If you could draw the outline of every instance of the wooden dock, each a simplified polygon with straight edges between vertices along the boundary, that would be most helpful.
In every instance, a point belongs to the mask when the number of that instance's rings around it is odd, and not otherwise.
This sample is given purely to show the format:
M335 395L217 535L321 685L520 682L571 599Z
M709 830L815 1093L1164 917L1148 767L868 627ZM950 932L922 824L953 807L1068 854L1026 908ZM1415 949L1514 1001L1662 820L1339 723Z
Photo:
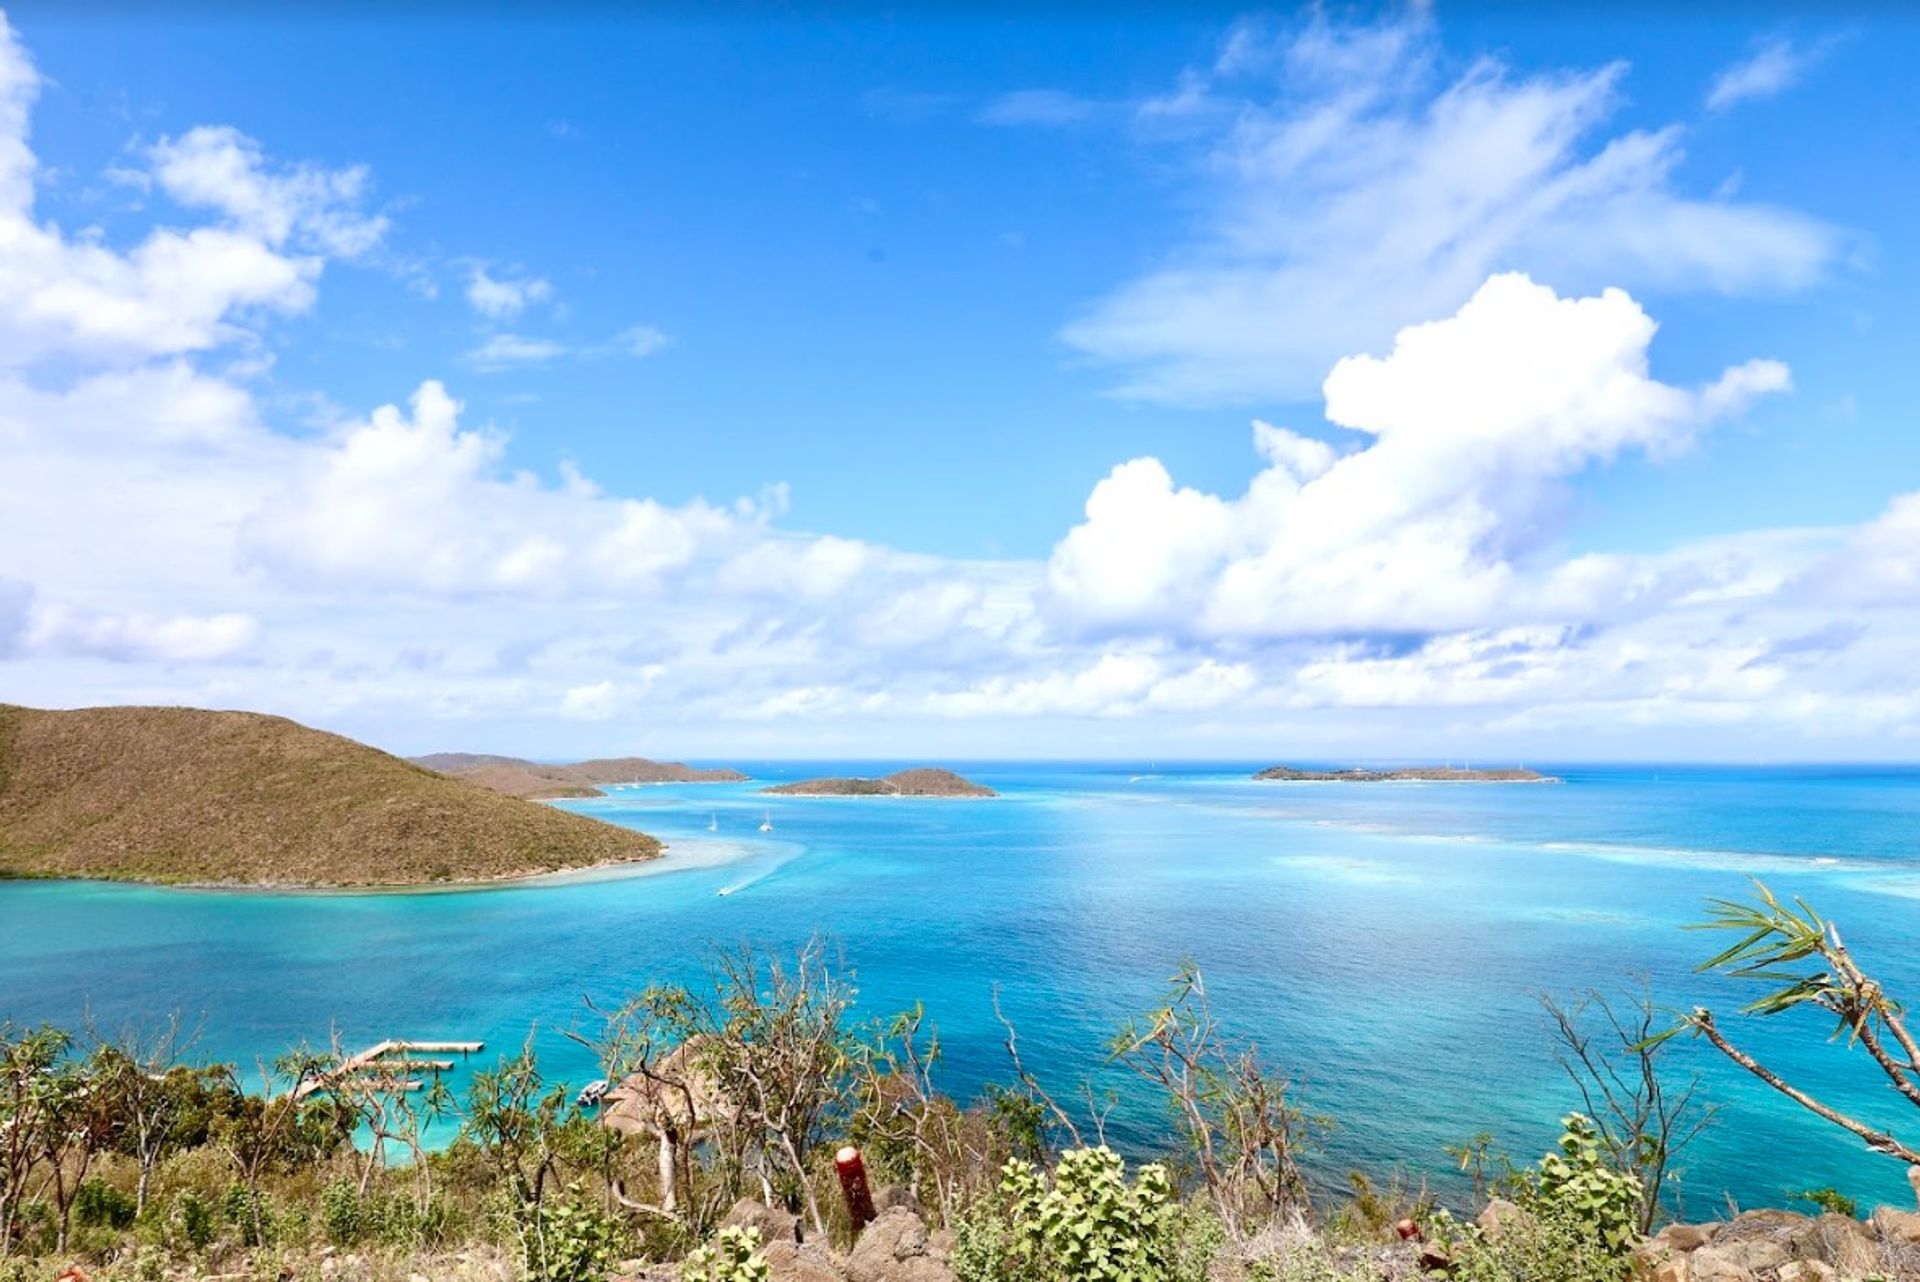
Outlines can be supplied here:
M411 1092L424 1089L424 1082L409 1075L414 1073L450 1071L455 1065L452 1059L386 1058L391 1056L460 1054L464 1056L482 1051L482 1041L425 1041L389 1039L348 1057L332 1069L301 1085L293 1092L296 1102L328 1089L344 1077L370 1071L380 1073L374 1084L379 1089Z

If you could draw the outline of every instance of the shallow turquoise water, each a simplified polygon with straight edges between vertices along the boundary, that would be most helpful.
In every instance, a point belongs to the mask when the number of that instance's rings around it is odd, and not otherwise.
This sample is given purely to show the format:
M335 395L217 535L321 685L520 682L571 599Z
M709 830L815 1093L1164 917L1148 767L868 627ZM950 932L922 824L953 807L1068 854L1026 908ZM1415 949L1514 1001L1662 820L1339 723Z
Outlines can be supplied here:
M1713 1004L1745 1044L1836 1104L1915 1134L1913 1113L1816 1025L1729 1019L1744 990L1691 973L1718 938L1682 932L1709 896L1743 894L1748 871L1845 922L1854 950L1898 991L1920 994L1920 771L1899 769L1562 768L1564 786L1257 784L1245 766L990 765L966 770L1006 794L998 801L760 798L756 784L632 788L570 807L662 835L675 849L652 875L526 888L402 896L220 894L72 883L0 884L0 1017L112 1023L135 1011L205 1012L204 1053L242 1060L337 1031L350 1046L394 1036L486 1039L488 1058L535 1033L551 1072L578 1081L597 1074L560 1030L583 1022L582 995L608 999L657 979L690 977L709 941L794 946L817 931L832 936L857 974L863 1012L875 1016L924 1000L946 1045L945 1083L960 1094L1008 1075L989 1001L996 984L1030 1061L1063 1095L1099 1064L1103 1042L1125 1015L1152 1003L1183 956L1202 964L1221 1016L1302 1081L1310 1105L1336 1122L1321 1170L1403 1168L1448 1186L1444 1145L1488 1129L1518 1155L1540 1151L1575 1098L1559 1070L1535 996L1650 979L1663 1002ZM1690 1203L1704 1212L1726 1192L1751 1205L1821 1184L1902 1204L1911 1196L1901 1172L1690 1043L1677 1049L1725 1112L1686 1163ZM1149 1146L1160 1115L1124 1097L1111 1133L1124 1146ZM749 767L761 780L849 770L846 762ZM756 831L770 800L775 832Z

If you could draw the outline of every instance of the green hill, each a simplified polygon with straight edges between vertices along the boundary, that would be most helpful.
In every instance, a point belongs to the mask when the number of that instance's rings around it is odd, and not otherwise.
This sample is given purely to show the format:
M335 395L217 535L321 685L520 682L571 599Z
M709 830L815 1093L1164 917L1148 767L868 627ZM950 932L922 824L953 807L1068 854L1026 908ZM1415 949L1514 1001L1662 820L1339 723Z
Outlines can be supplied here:
M745 781L748 776L731 769L694 768L677 762L663 762L634 757L599 759L563 764L538 763L515 757L486 754L443 752L409 759L414 764L512 796L531 798L591 797L604 795L599 785L642 783L696 783Z
M360 886L491 880L657 856L661 844L650 836L508 796L425 769L355 741L267 715L159 707L120 707L47 712L0 704L0 874L244 885Z

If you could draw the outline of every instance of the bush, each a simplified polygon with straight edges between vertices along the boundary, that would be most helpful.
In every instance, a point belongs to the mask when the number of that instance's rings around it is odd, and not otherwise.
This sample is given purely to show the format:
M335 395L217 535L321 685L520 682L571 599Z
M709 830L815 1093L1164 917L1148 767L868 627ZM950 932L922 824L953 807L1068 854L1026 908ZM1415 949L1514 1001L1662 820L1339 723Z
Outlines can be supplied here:
M200 1193L186 1189L173 1200L172 1219L182 1242L191 1249L203 1250L211 1244L216 1234L216 1221L213 1207Z
M996 1194L970 1208L957 1227L953 1266L962 1282L1199 1282L1224 1235L1213 1216L1184 1207L1175 1198L1166 1169L1154 1163L1140 1167L1132 1184L1127 1183L1123 1159L1106 1147L1072 1149L1063 1155L1051 1181L1035 1167L1019 1159L1006 1163Z
M609 1274L615 1259L616 1225L599 1210L581 1199L578 1185L568 1187L567 1196L537 1208L527 1208L522 1237L528 1276L538 1282L595 1282Z
M1790 1200L1810 1203L1823 1213L1840 1215L1849 1218L1858 1218L1859 1208L1856 1200L1829 1186L1795 1192L1788 1195Z
M328 1184L322 1193L322 1228L327 1240L334 1245L344 1247L355 1245L361 1240L366 1228L362 1201L356 1185L351 1180L339 1179Z
M95 1175L83 1180L76 1190L72 1205L72 1214L75 1223L83 1227L100 1227L123 1229L131 1225L136 1217L136 1208L134 1199Z
M682 1265L682 1282L768 1282L771 1276L768 1262L757 1253L761 1235L756 1228L723 1228L714 1243L692 1252Z
M1452 1264L1446 1274L1450 1282L1623 1282L1631 1276L1631 1258L1609 1250L1593 1237L1590 1225L1563 1211L1536 1211L1504 1221L1497 1235L1487 1236L1471 1232L1451 1244Z
M1576 1112L1563 1119L1563 1134L1556 1151L1541 1158L1537 1173L1521 1187L1521 1205L1538 1216L1568 1226L1613 1255L1625 1255L1638 1238L1637 1225L1642 1196L1640 1180L1612 1166L1593 1121Z

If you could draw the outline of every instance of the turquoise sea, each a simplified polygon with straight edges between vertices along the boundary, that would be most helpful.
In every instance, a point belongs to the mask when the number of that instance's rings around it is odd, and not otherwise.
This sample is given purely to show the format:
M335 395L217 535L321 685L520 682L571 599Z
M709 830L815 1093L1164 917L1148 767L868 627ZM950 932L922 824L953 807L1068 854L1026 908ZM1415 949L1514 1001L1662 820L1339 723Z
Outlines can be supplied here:
M1856 955L1897 991L1920 997L1920 770L1906 768L1553 767L1563 785L1254 783L1250 764L972 764L961 769L1004 793L997 801L761 798L763 782L877 768L842 762L751 764L756 784L633 787L569 807L661 835L672 851L643 875L463 892L399 895L265 895L67 883L0 883L0 1017L79 1024L177 1008L204 1020L202 1054L245 1060L335 1031L352 1046L390 1037L485 1039L488 1059L534 1033L549 1071L574 1082L598 1075L561 1030L584 1023L583 994L606 1001L656 980L694 976L709 942L795 946L818 932L832 938L857 976L862 1012L875 1017L923 1000L945 1042L944 1085L961 1095L1008 1074L990 1001L997 985L1028 1060L1063 1097L1101 1064L1103 1042L1125 1016L1152 1003L1183 957L1200 963L1223 1021L1297 1079L1310 1106L1335 1122L1317 1170L1333 1179L1351 1165L1459 1186L1441 1147L1487 1129L1517 1156L1537 1155L1577 1099L1559 1069L1536 994L1625 989L1641 976L1673 1007L1710 1003L1743 1044L1834 1104L1914 1135L1918 1118L1818 1021L1733 1019L1744 988L1692 973L1719 937L1683 931L1711 896L1744 894L1751 873L1843 922ZM1912 1197L1901 1172L1690 1042L1675 1050L1724 1112L1685 1163L1689 1206L1708 1214L1729 1194L1749 1206L1817 1185L1904 1204ZM1161 1115L1124 1093L1110 1132L1123 1147L1150 1148Z

